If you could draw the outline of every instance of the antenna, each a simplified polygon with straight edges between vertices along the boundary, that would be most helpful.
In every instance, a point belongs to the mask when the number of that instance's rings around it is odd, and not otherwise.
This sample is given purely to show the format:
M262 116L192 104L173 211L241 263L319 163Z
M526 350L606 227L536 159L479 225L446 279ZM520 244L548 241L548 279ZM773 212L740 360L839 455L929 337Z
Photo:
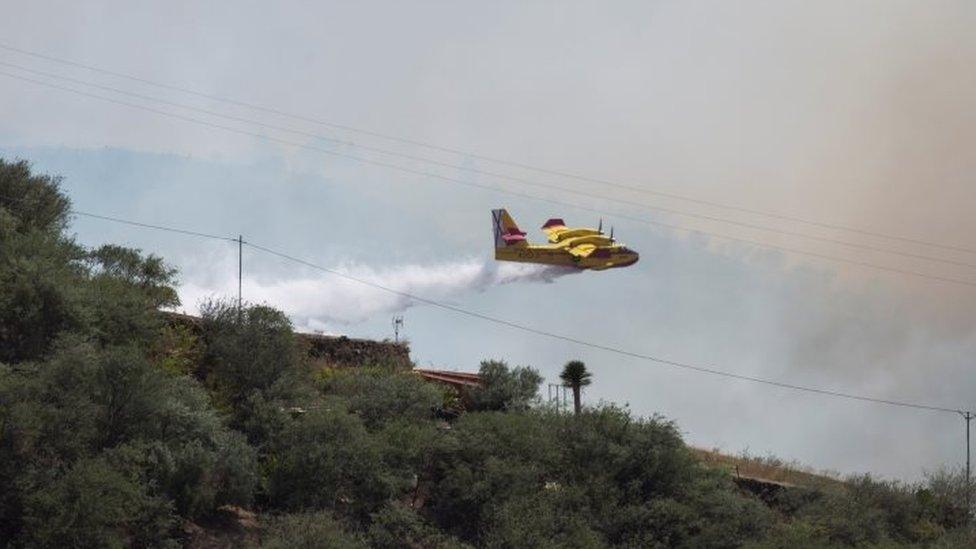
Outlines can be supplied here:
M548 402L554 405L557 411L561 412L563 408L568 406L567 401L568 388L563 383L548 383Z
M399 343L399 336L400 330L403 325L403 317L398 315L393 317L392 322L394 329L395 343Z

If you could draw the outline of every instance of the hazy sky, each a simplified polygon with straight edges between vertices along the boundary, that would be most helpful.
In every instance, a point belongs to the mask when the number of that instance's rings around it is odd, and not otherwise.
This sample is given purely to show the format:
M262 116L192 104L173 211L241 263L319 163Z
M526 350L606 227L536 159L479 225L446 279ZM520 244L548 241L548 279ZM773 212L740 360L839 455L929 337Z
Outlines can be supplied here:
M628 220L634 217L976 284L976 254L851 233L495 164L477 156L499 158L667 193L974 250L976 98L976 9L971 2L515 2L198 3L32 2L8 7L0 24L0 44L317 119L467 151L456 155L215 101L0 48L0 71L196 119L199 124L0 75L0 156L30 158L38 170L61 175L79 210L236 236L391 286L564 335L736 373L886 398L973 409L976 287L866 268ZM964 458L963 420L951 414L902 409L834 399L702 375L546 339L419 305L402 312L418 365L472 370L488 356L537 367L553 382L563 362L582 357L596 374L585 398L628 403L635 413L673 418L692 444L777 456L843 472L872 471L908 479ZM620 239L643 254L635 268L567 276L544 282L490 264L489 209L505 205L530 234L549 216L592 225L600 214L370 165L325 150L604 211ZM250 250L245 257L245 298L279 305L303 328L387 338L398 300ZM203 296L236 292L236 249L230 245L80 218L73 227L82 243L121 242L163 255L181 269L183 305L190 311ZM645 209L678 210L946 260L912 258ZM374 148L512 176L519 182L377 153ZM79 80L224 114L235 121L84 85ZM565 187L606 197L603 201L528 183Z

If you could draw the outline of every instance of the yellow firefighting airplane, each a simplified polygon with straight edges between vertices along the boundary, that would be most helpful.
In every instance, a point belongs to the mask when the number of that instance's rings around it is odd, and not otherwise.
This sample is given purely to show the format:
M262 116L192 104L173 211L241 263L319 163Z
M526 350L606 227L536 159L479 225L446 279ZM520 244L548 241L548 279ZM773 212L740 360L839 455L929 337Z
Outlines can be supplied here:
M602 231L602 220L599 228L567 228L562 219L550 219L542 227L548 238L548 244L529 244L526 239L526 233L520 230L513 219L505 209L492 210L496 260L567 266L582 269L602 270L633 265L639 258L639 254L614 240L612 228L610 236L606 236Z

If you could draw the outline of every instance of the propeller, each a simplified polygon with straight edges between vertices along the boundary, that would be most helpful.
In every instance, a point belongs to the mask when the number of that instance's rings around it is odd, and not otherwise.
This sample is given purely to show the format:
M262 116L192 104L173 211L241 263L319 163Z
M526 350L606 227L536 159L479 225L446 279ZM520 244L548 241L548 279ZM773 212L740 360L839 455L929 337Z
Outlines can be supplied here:
M615 242L614 237L614 230L613 226L611 226L610 235L610 241L611 243Z
M603 234L602 227L602 218L600 218L599 223L598 229L598 233Z

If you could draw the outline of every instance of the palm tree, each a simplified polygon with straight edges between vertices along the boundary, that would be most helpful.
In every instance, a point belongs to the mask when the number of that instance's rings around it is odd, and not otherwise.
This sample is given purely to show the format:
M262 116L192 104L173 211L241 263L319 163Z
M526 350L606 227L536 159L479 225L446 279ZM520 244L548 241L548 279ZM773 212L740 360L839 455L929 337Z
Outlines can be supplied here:
M590 373L583 362L578 360L573 360L566 363L560 377L563 382L563 385L571 388L573 393L575 415L581 414L581 387L590 385L592 381Z

